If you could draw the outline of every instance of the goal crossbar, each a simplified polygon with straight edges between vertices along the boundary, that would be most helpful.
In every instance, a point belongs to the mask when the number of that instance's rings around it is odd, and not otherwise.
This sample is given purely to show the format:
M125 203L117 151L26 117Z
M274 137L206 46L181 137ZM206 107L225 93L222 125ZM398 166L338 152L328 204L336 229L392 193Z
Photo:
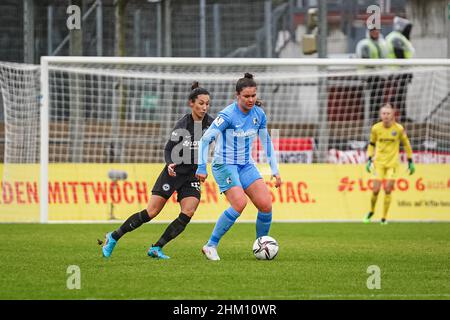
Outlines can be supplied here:
M399 66L450 66L450 59L351 59L333 58L329 59L313 58L304 58L300 59L290 58L193 58L148 57L112 57L62 56L55 57L49 56L43 56L41 59L41 66L43 62L84 64L82 63L97 64L132 64L155 65L168 65L172 66L195 65L207 66L214 65L253 66L364 66L390 66L394 65Z

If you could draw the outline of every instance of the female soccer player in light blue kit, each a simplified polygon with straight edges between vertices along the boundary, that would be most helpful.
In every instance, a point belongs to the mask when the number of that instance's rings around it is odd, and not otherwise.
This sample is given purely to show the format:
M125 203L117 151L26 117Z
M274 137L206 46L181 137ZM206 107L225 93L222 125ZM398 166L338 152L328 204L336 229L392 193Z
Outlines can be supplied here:
M237 99L219 113L217 117L202 137L200 141L197 176L202 183L207 177L206 162L207 164L209 145L212 141L216 141L212 168L212 172L221 192L224 193L231 206L222 213L216 224L209 240L202 250L208 260L220 260L217 251L218 242L231 227L244 209L247 203L246 194L258 209L256 224L256 237L268 235L272 219L272 198L267 187L254 163L250 153L253 141L259 136L261 144L265 150L277 188L282 184L274 149L267 129L265 112L258 105L256 94L257 88L252 74L246 73L244 77L238 80L236 86Z

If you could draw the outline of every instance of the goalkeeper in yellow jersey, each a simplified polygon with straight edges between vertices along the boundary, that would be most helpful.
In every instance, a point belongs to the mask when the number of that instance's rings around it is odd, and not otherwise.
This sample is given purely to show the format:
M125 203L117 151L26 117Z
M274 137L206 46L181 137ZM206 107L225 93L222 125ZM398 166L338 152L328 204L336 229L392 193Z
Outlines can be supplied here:
M370 211L365 218L364 222L369 223L374 212L378 196L383 180L385 180L385 192L383 214L381 221L382 224L387 224L387 215L391 201L391 193L400 167L399 156L400 143L401 141L407 154L408 162L408 170L411 175L416 171L412 159L412 149L408 138L403 126L395 122L393 107L389 104L385 104L380 110L381 121L372 126L368 148L368 161L366 166L366 170L373 173L375 177L371 199L371 207Z

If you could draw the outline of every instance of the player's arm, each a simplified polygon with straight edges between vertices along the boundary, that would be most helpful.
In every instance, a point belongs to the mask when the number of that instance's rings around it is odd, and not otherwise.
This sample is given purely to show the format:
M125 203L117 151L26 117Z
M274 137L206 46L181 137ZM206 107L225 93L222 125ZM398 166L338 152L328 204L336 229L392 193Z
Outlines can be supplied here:
M366 171L370 173L371 171L372 163L373 155L374 157L376 143L377 137L376 132L372 126L367 152L368 160L366 166Z
M281 178L279 172L277 157L274 147L267 129L267 121L264 113L262 122L258 131L258 135L262 146L265 152L271 169L272 175L276 179L275 186L278 188L281 184Z
M412 157L413 154L411 145L408 137L405 131L406 130L402 130L402 133L400 137L402 143L406 153L407 153L408 165L408 169L411 175L415 172L415 168Z
M216 139L218 135L226 129L230 125L230 120L228 116L224 114L219 113L218 117L214 120L210 126L203 135L199 142L198 155L198 167L196 173L196 175L202 183L206 179L207 175L207 171L206 164L207 166L208 157L209 145Z

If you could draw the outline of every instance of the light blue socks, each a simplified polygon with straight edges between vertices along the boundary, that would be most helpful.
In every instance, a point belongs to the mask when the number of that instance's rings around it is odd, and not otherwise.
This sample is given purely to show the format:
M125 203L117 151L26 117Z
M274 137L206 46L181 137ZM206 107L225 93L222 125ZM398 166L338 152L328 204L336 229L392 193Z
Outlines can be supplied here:
M240 215L241 214L231 207L223 212L217 221L211 236L207 244L208 246L212 246L216 247L223 236L231 227L235 222Z
M259 238L259 237L268 235L269 233L270 228L272 220L272 212L266 213L265 213L258 211L258 213L256 223L256 237Z

